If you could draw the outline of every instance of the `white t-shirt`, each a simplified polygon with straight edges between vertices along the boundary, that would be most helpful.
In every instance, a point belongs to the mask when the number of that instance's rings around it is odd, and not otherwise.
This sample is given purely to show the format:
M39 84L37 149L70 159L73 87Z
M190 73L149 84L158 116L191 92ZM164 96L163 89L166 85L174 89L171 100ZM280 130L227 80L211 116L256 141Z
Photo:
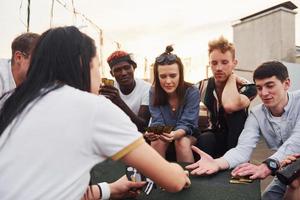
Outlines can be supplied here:
M0 97L6 92L7 92L15 88L16 86L16 84L13 77L11 66L11 60L9 59L0 59Z
M134 89L130 94L126 95L123 94L120 89L118 83L115 83L115 87L119 89L120 93L120 96L122 99L135 114L138 114L138 112L140 108L141 105L149 105L149 91L151 87L151 84L141 79L135 79L136 85Z
M130 120L128 116L106 98L78 90L68 86L63 87L51 92L40 100L29 104L25 111L21 114L20 118L16 120L3 133L0 137L0 200L42 199L51 200L80 199L83 195L89 183L90 177L90 171L93 166L107 158L118 159L125 155L132 150L144 142L136 127ZM9 137L3 146L3 143L9 133Z

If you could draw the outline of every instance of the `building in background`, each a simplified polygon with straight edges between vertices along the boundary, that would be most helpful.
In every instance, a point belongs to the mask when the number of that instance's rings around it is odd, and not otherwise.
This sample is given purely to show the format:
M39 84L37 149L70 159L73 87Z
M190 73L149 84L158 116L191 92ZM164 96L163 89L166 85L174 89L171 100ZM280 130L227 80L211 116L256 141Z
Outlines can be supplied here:
M295 17L296 13L294 10L298 7L290 1L276 5L246 17L242 18L237 22L233 24L233 39L236 49L236 55L238 62L238 66L236 69L236 73L252 81L252 75L255 68L263 62L273 60L281 61L288 67L292 82L292 86L291 90L300 89L300 79L296 77L300 77L300 47L295 45Z
M296 46L296 63L300 63L300 46Z

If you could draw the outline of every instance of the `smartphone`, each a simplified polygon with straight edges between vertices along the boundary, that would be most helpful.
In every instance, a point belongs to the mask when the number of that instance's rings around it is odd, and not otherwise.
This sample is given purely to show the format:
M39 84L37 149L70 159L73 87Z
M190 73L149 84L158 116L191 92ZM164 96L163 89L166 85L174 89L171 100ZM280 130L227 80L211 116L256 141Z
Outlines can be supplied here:
M146 195L149 195L152 190L152 189L156 188L156 186L154 182L150 179L146 177L139 172L135 168L130 166L126 166L126 176L129 181L138 182L145 181L146 183L146 184L142 189L143 193L144 191Z

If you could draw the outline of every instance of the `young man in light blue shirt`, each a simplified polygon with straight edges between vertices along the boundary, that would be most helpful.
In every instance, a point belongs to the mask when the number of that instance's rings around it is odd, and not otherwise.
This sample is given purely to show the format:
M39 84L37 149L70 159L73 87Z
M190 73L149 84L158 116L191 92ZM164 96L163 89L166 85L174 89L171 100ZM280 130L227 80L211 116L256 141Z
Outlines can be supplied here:
M238 145L225 153L225 155L217 159L213 158L196 147L191 147L201 156L201 160L191 165L187 166L188 169L192 169L192 174L202 175L203 174L212 174L224 169L235 168L232 172L232 176L250 176L250 179L263 179L270 175L274 175L280 166L279 161L283 160L288 155L300 152L300 91L288 92L290 85L290 81L287 69L282 63L275 61L262 63L254 72L253 79L256 85L258 94L263 103L254 107L251 111L238 141ZM262 134L269 148L276 151L276 152L259 165L255 165L248 162L253 151ZM282 199L286 188L286 186L280 183L278 179L274 178L263 194L261 199L265 200L269 199L273 200Z

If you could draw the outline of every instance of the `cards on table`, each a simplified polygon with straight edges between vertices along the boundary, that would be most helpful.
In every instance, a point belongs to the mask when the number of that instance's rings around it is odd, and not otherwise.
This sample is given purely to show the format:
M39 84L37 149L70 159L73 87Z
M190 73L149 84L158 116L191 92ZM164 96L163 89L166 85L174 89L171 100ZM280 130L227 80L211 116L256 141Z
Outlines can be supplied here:
M253 182L253 180L248 177L243 177L238 176L234 177L231 177L231 178L229 182L233 184L248 184Z

